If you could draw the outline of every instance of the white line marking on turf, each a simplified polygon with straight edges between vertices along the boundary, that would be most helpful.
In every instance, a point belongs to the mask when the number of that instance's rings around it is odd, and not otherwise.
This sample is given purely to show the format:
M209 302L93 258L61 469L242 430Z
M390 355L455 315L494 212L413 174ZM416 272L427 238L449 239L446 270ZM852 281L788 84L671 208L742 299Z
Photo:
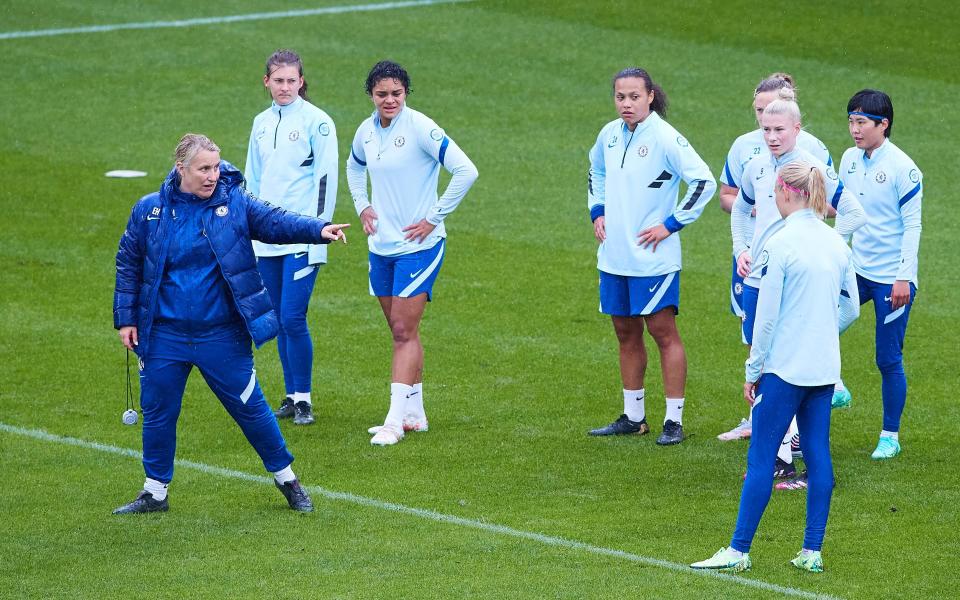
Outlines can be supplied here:
M468 2L472 0L409 0L375 4L347 5L275 12L268 12L166 21L141 22L95 25L66 28L4 32L0 33L0 40L54 36L85 33L98 33L122 30L143 29L178 28L205 25L295 17L337 14L356 12L365 12L453 3Z
M798 589L713 571L693 570L686 565L559 537L521 530L514 528L403 505L349 493L332 491L318 486L303 486L308 490L329 500L345 502L419 517L441 523L455 525L510 537L534 541L545 545L583 551L591 554L616 558L638 564L660 568L689 575L709 577L743 586L795 597L823 600L841 600L834 596L817 594ZM18 427L0 422L0 431L39 440L84 448L131 458L142 459L142 454L136 450L49 433L41 430ZM182 459L175 460L177 466L196 470L213 475L272 485L273 478Z

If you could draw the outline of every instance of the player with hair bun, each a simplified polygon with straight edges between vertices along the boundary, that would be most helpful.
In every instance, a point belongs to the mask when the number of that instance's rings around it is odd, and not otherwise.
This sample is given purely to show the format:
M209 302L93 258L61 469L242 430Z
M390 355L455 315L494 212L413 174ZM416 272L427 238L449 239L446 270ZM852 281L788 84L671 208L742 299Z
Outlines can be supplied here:
M708 559L691 564L692 568L734 572L751 569L750 546L771 495L774 466L781 441L796 414L809 476L806 525L802 549L790 563L802 570L820 573L823 569L821 551L833 488L833 472L829 441L831 402L834 384L840 372L839 335L859 314L839 310L837 298L847 294L855 307L858 303L856 281L850 250L839 235L822 222L831 188L821 165L797 159L781 168L773 177L776 209L783 219L775 234L765 241L761 256L760 289L753 342L745 368L744 398L753 408L754 430L749 446L747 476L742 490L739 512L731 543ZM764 118L765 128L771 123Z
M737 259L738 274L744 277L743 297L744 311L742 334L746 345L752 344L756 309L761 274L764 242L784 224L774 202L774 190L777 174L784 165L801 160L816 166L824 177L828 202L837 212L835 232L846 238L865 223L865 213L857 200L841 183L833 169L796 145L802 127L800 110L792 88L783 88L777 92L778 98L766 106L761 117L761 125L767 149L748 163L741 178L741 185L731 215L731 228L734 255ZM793 425L786 441L781 447L776 466L777 479L788 479L796 474L789 439L797 428Z
M854 263L862 302L873 301L876 318L875 331L875 359L882 378L883 425L878 444L871 457L876 460L892 459L902 451L899 441L900 420L905 406L907 387L902 354L908 318L917 290L918 254L921 230L922 173L911 159L890 140L893 124L893 106L889 96L880 90L865 89L856 93L849 101L847 107L849 130L856 145L842 156L840 175L845 185L863 198L868 223L854 234L852 246Z
M249 141L244 174L248 190L261 199L296 213L332 220L335 208L338 184L338 153L336 129L331 116L308 101L301 57L291 50L278 50L267 59L263 83L273 98L272 105L255 117ZM286 396L275 412L277 419L292 418L295 425L307 425L314 422L311 393L312 383L313 345L306 318L308 307L319 269L327 260L327 247L323 245L293 244L270 244L254 241L258 267L273 305L278 313L280 328L277 338L277 346L283 373Z
M753 158L762 154L766 147L760 122L763 112L767 105L777 98L779 89L789 88L793 90L796 98L797 88L794 77L787 73L777 72L771 74L760 81L754 89L752 107L759 127L738 137L731 146L719 179L720 184L719 199L721 208L726 212L730 213L739 191L741 177L748 162ZM825 144L802 128L797 138L797 145L828 165L832 165L832 159ZM744 315L743 308L743 278L737 273L736 256L732 260L730 299L731 312L742 320ZM750 438L752 419L749 416L732 429L717 436L721 441L726 441ZM838 395L849 394L843 387L841 382L838 386Z
M372 445L393 445L404 439L404 431L427 431L428 423L424 408L423 383L424 351L419 335L420 322L444 258L446 234L444 221L460 203L478 176L476 167L454 141L430 118L406 105L411 79L403 67L393 61L382 61L374 65L366 79L366 90L376 109L356 130L347 164L347 180L357 213L368 236L370 294L377 297L393 338L393 350L389 409L382 425L369 428ZM441 165L452 175L445 192L438 197L437 189ZM367 174L371 182L372 196L367 195Z
M612 80L615 105L620 117L604 126L589 154L588 206L598 249L600 312L610 315L619 345L619 360L624 402L624 413L611 424L589 431L594 436L645 434L650 430L645 417L644 379L648 361L643 336L646 328L659 348L667 408L662 431L656 442L661 445L679 444L684 438L682 422L687 367L685 350L675 322L679 307L679 276L681 268L680 229L698 219L717 186L706 164L683 136L666 121L667 97L646 71L635 67L622 70ZM687 184L686 195L678 202L681 179Z

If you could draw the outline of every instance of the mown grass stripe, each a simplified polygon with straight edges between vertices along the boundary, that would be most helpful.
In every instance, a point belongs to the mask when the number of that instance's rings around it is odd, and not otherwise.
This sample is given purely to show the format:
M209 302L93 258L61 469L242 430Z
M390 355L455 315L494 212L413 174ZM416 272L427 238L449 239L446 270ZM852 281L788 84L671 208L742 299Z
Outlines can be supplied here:
M347 5L273 12L264 12L167 21L139 22L95 25L65 28L4 32L0 33L0 40L55 36L88 33L99 33L123 30L177 28L216 24L298 17L376 11L444 4L467 2L472 0L408 0L375 4Z
M694 570L683 564L572 540L456 516L425 509L417 508L349 493L333 491L319 486L303 486L312 493L333 500L414 516L438 522L536 542L545 545L581 551L596 555L612 557L634 563L692 575L710 577L743 586L794 597L825 600L840 600L834 596L817 594L799 589L717 572ZM141 459L142 454L136 450L49 433L42 430L18 427L0 422L0 431L39 440L89 449L131 458ZM273 478L182 459L176 459L177 466L227 478L237 479L269 485L273 485Z

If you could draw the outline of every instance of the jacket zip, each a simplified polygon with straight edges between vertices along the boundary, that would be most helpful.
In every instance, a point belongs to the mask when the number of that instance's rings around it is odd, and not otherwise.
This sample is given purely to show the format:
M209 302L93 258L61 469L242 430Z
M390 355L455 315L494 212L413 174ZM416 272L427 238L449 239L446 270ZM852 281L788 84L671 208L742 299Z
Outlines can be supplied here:
M620 167L624 168L625 158L631 142L635 134L635 131L631 131L630 139L626 142L624 149Z
M275 129L275 135L274 140L273 149L276 149L277 145L277 139L279 127L280 123L282 119L282 111L278 109L278 122Z

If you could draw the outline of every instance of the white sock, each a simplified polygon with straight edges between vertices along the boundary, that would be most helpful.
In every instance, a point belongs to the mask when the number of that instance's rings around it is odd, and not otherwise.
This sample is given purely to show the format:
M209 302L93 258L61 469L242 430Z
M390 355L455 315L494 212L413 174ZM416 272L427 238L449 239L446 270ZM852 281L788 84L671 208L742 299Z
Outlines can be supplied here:
M892 432L884 430L882 430L880 434L881 439L882 438L884 437L891 438L898 441L899 437L897 432Z
M645 405L644 388L637 390L631 390L623 389L624 407L624 412L629 420L636 422L642 421L645 417Z
M297 392L292 395L294 404L301 402L305 402L309 405L312 405L311 396L311 392Z
M402 421L406 411L407 398L413 389L410 385L394 382L391 385L391 394L390 407L387 415L384 421L384 425L389 425L394 427L398 430L402 430Z
M425 418L425 412L423 402L422 382L413 384L409 396L407 397L405 414L418 418Z
M809 556L815 553L817 551L806 549L807 548L802 548L802 552L801 550L803 556Z
M778 457L787 464L792 464L793 458L791 448L791 441L794 435L798 430L795 416L791 422L790 426L783 439L778 450Z
M728 548L730 554L735 558L742 558L744 554L744 553L731 547Z
M665 420L671 420L682 425L682 413L684 398L666 398L666 413Z
M273 473L275 479L278 484L283 485L288 482L292 481L296 479L296 477L291 467L289 465L281 470L277 471Z
M144 490L150 493L154 500L161 501L166 498L168 485L156 480L149 478L145 478Z
M842 380L842 379L836 383L835 386L835 391L843 392L846 389Z

